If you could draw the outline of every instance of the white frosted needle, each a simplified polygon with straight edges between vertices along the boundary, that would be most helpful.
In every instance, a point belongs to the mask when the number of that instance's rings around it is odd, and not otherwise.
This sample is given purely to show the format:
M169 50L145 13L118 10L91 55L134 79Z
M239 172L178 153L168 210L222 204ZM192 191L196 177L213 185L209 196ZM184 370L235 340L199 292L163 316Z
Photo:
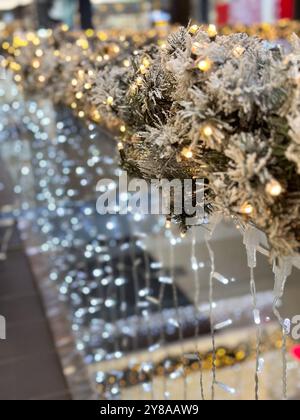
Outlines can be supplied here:
M253 310L254 320L254 321L256 325L260 325L261 324L261 320L260 311L261 310L255 309Z
M170 277L161 276L160 278L159 276L159 281L160 283L168 285L173 284L173 279Z
M230 319L226 320L226 321L216 324L214 328L215 331L221 330L232 325L233 323L234 322Z
M228 393L232 395L235 395L236 393L236 389L225 384L221 382L215 382L216 385L223 390Z
M181 327L180 326L179 323L176 319L172 318L168 320L168 323L177 328Z
M148 348L149 352L153 352L157 350L162 346L160 345L162 344L159 343L155 344L151 346Z
M224 285L228 285L229 284L229 280L225 277L219 273L218 272L214 272L213 277L214 279L218 281L222 284Z
M158 299L151 296L147 296L146 299L146 300L155 305L159 305L160 303L160 301Z

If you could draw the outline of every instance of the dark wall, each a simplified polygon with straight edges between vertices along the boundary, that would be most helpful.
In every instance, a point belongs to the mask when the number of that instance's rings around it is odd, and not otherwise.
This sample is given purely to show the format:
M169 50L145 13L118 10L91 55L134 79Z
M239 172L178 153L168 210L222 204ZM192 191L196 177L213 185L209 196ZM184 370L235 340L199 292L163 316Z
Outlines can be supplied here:
M295 3L295 18L299 20L300 20L300 1L298 0L296 0Z
M191 7L191 1L189 0L172 0L171 3L171 7L172 23L178 23L183 25L187 25L189 23Z

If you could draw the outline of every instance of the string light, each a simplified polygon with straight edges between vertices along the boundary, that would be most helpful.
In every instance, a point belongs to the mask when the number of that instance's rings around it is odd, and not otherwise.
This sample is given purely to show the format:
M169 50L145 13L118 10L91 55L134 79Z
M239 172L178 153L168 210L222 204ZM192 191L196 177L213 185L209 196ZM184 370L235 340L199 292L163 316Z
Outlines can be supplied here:
M216 26L214 24L210 24L207 29L207 32L210 38L215 38L218 34L218 32Z
M199 30L200 29L198 25L192 25L189 29L189 33L193 35L195 35Z
M240 212L243 214L247 215L251 215L254 211L254 209L252 205L247 202L245 203L244 203L240 209Z
M197 53L201 47L201 44L198 42L194 42L192 46L191 50L193 54L197 54Z
M207 72L212 69L212 64L213 64L211 60L207 58L207 59L199 61L198 66L197 64L198 69L202 71L203 72Z
M107 99L106 103L108 104L106 105L112 106L114 103L114 98L111 96L110 95Z
M40 65L40 61L38 60L33 60L32 65L33 68L35 69L39 69L41 64Z
M277 197L281 195L283 191L283 187L282 186L277 180L273 179L274 180L269 181L266 186L266 192L270 195L274 197Z
M147 69L145 65L143 63L140 67L140 71L142 75L145 75L147 73Z
M204 129L202 130L205 137L211 137L213 134L213 129L211 125L206 125L202 128Z
M143 79L140 77L139 76L136 80L136 85L138 86L142 86L143 84Z
M182 156L183 156L188 159L191 159L193 157L193 153L191 149L186 147L181 151Z
M168 229L172 228L171 227L171 220L167 219L165 224L165 228Z
M146 67L144 68L149 68L151 64L150 60L146 57L144 57L143 60L143 65Z
M38 57L39 58L43 56L44 53L43 52L41 49L37 49L39 50L36 50L35 54L37 58Z

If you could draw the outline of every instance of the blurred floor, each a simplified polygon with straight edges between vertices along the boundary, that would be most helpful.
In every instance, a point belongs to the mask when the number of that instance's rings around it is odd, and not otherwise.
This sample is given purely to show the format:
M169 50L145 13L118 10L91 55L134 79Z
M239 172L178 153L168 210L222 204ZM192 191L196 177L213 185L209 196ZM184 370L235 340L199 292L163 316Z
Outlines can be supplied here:
M22 248L20 239L17 230L13 227L12 237L9 242L8 257L5 261L0 261L0 314L6 318L7 326L7 337L6 341L0 340L0 400L66 400L70 398L67 386L63 376L62 371L42 305L27 259ZM1 161L0 170L0 209L14 202L9 187L10 183L7 177L3 163ZM6 221L0 218L0 244L7 230Z

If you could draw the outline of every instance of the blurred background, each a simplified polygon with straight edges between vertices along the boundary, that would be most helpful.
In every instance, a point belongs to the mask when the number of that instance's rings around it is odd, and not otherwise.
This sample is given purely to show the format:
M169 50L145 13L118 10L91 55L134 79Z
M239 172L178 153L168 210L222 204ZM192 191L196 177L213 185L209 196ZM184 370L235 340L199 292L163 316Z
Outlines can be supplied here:
M32 25L43 27L50 27L60 20L72 26L85 28L100 24L105 27L133 27L149 26L153 21L168 21L175 23L187 24L190 19L205 23L232 24L237 23L250 24L262 22L272 23L279 19L291 19L300 17L300 6L298 0L266 0L262 1L256 0L160 0L125 0L121 1L115 0L106 1L102 0L8 0L1 2L0 7L1 16L4 21L8 22L14 19L28 19Z

